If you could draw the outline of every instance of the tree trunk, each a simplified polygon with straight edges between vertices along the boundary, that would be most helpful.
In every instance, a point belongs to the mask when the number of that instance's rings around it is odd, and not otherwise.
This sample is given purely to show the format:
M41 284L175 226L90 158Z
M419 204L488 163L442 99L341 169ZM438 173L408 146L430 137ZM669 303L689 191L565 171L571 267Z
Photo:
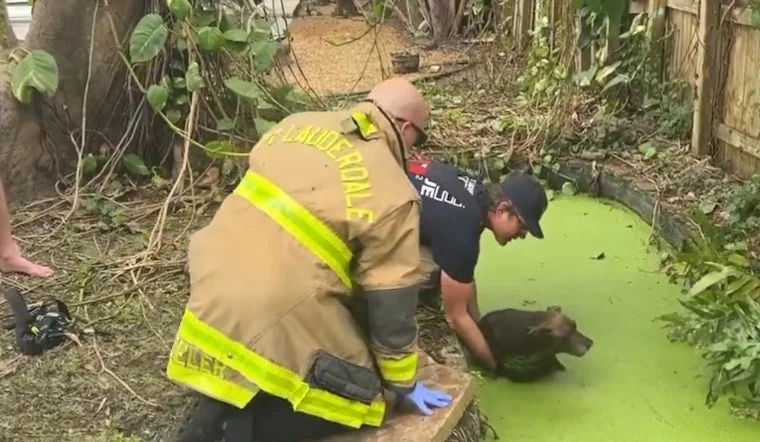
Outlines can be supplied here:
M6 0L0 0L0 12L3 16L3 21L2 28L0 31L0 49L9 49L18 46L18 39L14 32L10 20Z
M58 173L70 172L76 164L77 152L70 138L73 132L78 148L82 119L82 113L91 43L93 48L92 66L87 97L87 118L88 152L102 145L117 145L128 120L121 112L129 101L125 99L126 70L118 55L113 31L117 33L123 46L127 44L129 33L147 8L147 0L112 0L107 8L104 0L100 0L94 20L94 43L91 37L96 2L76 0L36 0L29 31L21 46L27 50L41 49L48 52L57 60L59 75L59 84L57 94L51 98L38 94L30 105L23 105L12 96L9 81L3 81L0 87L0 176L11 200L22 200L31 195L40 196L55 183Z
M349 17L356 16L360 15L358 10L353 0L337 0L336 10L336 14L345 17Z

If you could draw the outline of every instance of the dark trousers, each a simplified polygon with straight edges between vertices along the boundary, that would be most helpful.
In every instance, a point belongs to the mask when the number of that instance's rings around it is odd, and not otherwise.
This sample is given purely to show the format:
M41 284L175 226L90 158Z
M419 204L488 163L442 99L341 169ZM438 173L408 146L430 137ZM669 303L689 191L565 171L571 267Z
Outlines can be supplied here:
M352 428L324 420L314 416L294 411L291 404L287 401L260 391L244 409L239 409L206 397L201 398L191 422L187 427L178 442L218 442L224 434L224 442L299 442L314 441L352 431ZM226 421L225 428L222 432L222 425Z
M352 430L351 428L310 415L294 411L292 405L286 400L265 393L260 391L249 404L242 410L234 410L233 414L227 421L227 428L225 432L225 442L300 442L308 440L317 440L345 433ZM245 436L251 435L250 440ZM237 439L238 434L243 437Z

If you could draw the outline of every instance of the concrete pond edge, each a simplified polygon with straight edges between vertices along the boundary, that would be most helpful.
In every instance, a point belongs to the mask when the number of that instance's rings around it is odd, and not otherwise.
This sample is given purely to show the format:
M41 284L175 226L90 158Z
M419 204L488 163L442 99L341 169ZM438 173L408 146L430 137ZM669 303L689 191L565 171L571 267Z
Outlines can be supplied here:
M654 186L650 183L632 176L616 166L599 162L591 162L583 160L560 160L558 170L543 167L537 176L545 182L551 190L559 191L566 182L573 182L580 193L595 197L602 197L619 203L635 213L652 228L654 232L669 246L677 251L682 251L686 248L689 235L693 230L693 222L677 208L665 203L656 196Z

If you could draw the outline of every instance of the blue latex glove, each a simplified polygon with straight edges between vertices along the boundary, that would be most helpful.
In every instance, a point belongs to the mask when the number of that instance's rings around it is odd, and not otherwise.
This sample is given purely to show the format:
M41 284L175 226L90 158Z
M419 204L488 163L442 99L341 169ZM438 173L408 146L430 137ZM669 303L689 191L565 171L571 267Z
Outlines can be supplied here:
M417 381L412 391L404 397L406 401L410 402L416 406L416 408L426 415L432 415L432 410L430 410L429 406L439 408L448 406L452 399L451 396L444 392L439 390L429 389L420 382Z

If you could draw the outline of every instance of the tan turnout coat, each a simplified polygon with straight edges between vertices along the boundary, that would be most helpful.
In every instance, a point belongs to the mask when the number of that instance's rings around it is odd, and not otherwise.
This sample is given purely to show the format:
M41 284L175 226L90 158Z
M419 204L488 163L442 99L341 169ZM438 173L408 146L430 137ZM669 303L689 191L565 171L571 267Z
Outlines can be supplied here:
M299 113L289 116L264 135L249 156L250 171L291 198L303 211L295 210L273 195L262 197L275 210L284 210L284 223L294 223L303 235L303 212L313 215L335 235L353 255L347 272L354 286L350 289L331 267L277 220L237 192L227 196L210 224L192 235L188 258L192 289L166 373L174 381L241 408L260 390L288 399L297 410L354 427L380 424L384 414L381 383L387 388L409 389L416 377L416 326L414 315L419 277L419 197L405 174L402 145L392 120L371 102L365 102L348 111ZM362 297L368 310L367 329L362 328L347 307L355 297ZM312 242L325 243L325 238L314 234ZM266 189L266 185L250 185L249 189Z

